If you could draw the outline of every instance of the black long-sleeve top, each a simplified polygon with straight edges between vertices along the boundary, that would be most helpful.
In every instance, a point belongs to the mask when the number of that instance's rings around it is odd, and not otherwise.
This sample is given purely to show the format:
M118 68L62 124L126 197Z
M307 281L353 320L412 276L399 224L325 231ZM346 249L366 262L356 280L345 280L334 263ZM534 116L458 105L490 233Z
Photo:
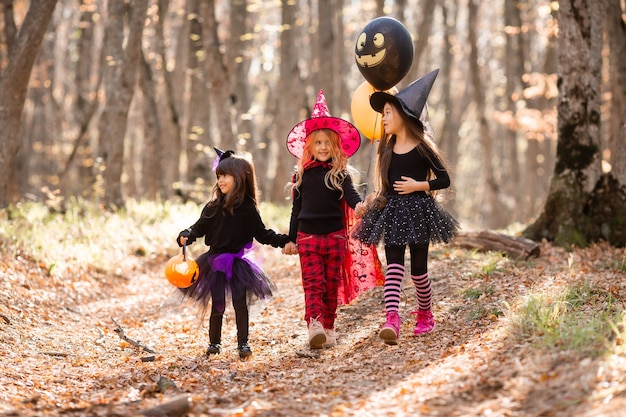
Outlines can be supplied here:
M293 203L290 224L289 237L295 242L298 230L305 233L320 235L335 232L344 228L343 214L341 198L341 191L330 189L325 185L324 178L330 168L321 166L304 169L301 186L293 191ZM361 199L353 184L352 179L346 171L342 185L343 197L348 205L354 209Z
M450 179L449 175L438 158L432 153L427 157L422 155L417 147L404 154L393 153L388 173L388 178L391 185L396 181L401 181L403 176L410 177L417 181L426 181L429 170L433 171L436 178L429 181L430 190L444 189L450 186ZM389 192L393 194L399 194L392 188ZM418 193L425 193L423 190Z
M246 199L241 205L235 208L232 214L220 207L211 207L207 205L203 208L201 216L189 230L194 239L204 236L206 245L210 247L210 253L237 253L248 243L255 239L262 244L266 244L276 247L283 247L290 241L289 236L277 233L271 229L266 228L254 203L251 199Z

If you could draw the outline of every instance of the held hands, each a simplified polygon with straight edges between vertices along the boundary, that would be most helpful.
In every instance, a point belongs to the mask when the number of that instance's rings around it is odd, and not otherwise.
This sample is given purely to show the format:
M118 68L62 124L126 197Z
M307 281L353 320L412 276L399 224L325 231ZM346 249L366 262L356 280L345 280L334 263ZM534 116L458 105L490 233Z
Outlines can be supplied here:
M356 218L362 218L366 214L368 210L382 210L386 203L386 198L377 192L372 192L366 196L364 200L356 205L354 211Z
M417 181L410 177L402 176L400 181L395 181L393 185L394 190L399 194L409 194L413 192L420 191L428 191L430 188L427 181Z
M366 213L367 209L367 203L365 202L360 202L355 206L354 213L357 218L362 218L365 213Z
M298 249L297 245L293 242L288 242L282 250L282 254L290 255L294 255L298 254Z

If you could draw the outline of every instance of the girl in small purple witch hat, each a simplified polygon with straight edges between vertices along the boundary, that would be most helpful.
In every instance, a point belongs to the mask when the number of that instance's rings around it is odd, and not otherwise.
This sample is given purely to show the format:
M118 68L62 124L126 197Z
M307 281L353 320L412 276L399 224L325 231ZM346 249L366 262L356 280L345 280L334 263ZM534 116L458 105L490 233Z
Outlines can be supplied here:
M210 344L207 350L207 355L220 353L222 323L227 294L231 295L236 320L238 349L240 358L247 358L252 352L248 343L249 325L248 304L256 297L260 299L270 297L274 286L270 279L247 255L255 238L259 243L283 248L290 240L288 236L266 228L260 216L257 206L257 187L253 164L244 158L229 151L223 152L216 148L219 160L216 168L217 182L213 189L213 197L203 208L200 218L190 227L180 232L177 239L179 246L190 244L202 236L209 250L196 259L200 271L198 279L191 287L182 290L185 296L197 301L202 308L202 319L211 304L209 331Z
M376 244L383 238L387 264L384 289L386 320L378 335L387 344L395 345L399 336L401 321L399 310L401 286L405 271L405 248L410 247L410 274L416 289L418 305L414 334L419 335L432 331L435 325L432 309L432 290L427 267L429 243L448 242L458 234L459 223L433 198L434 191L450 187L450 179L442 157L433 141L432 131L422 111L439 70L434 70L394 95L384 92L374 92L369 99L371 107L382 114L384 133L379 145L377 165L378 179L377 196L372 205L373 209L367 211L355 236L366 243Z
M297 169L293 177L292 190L293 201L289 235L294 243L288 243L283 252L287 254L299 254L305 301L305 318L308 329L308 340L311 350L334 346L336 342L335 323L339 290L343 280L348 249L348 238L346 230L346 207L354 209L361 204L361 199L353 184L347 165L348 158L358 150L360 143L360 134L354 126L345 120L330 116L323 92L320 91L310 119L298 123L290 132L287 139L287 147L290 153L298 158ZM374 259L368 267L374 269ZM366 289L376 284L375 280L372 285L361 287Z

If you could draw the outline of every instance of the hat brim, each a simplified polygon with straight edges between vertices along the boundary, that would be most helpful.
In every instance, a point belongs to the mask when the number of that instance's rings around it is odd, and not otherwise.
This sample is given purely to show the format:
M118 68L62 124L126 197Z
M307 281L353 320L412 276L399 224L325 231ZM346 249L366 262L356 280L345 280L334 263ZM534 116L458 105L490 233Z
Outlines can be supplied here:
M389 102L394 104L404 113L408 116L414 119L419 121L419 116L417 116L407 107L403 101L399 99L394 95L384 92L374 92L370 97L370 105L376 112L383 113L384 105Z
M395 103L397 107L401 109L404 114L415 120L420 121L422 112L426 105L427 99L436 78L440 69L436 69L417 80L416 80L400 91L393 95L386 92L374 92L370 97L370 105L377 112L382 113L384 108L385 103L390 102Z
M382 113L384 108L385 103L392 102L400 106L400 102L394 95L384 92L374 92L370 97L370 106L377 112Z
M287 137L286 144L288 151L295 157L299 159L302 157L306 139L309 134L317 130L324 129L330 129L334 131L339 135L342 148L348 158L355 154L360 147L361 137L357 128L349 122L343 119L334 117L325 116L323 117L316 117L305 120L297 124L290 132Z

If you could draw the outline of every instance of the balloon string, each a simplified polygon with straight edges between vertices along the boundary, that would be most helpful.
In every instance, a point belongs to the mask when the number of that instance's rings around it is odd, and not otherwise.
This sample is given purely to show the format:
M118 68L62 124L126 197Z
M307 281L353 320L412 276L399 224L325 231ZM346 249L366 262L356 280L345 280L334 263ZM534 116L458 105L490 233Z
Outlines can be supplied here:
M370 173L373 157L374 151L374 143L376 139L376 134L379 133L380 137L378 138L379 140L382 138L383 130L382 123L382 119L379 123L379 114L377 113L374 119L374 127L371 132L374 132L370 141L370 154L367 171L367 179L364 198L368 193L369 189L369 185ZM375 132L377 127L379 127L379 132Z
M188 239L184 238L183 251L183 261L186 262L186 248L187 240Z
M365 198L369 192L369 188L370 172L372 163L374 148L374 140L370 140L370 155L368 163L367 174L367 178L365 190L365 193L363 197L365 200Z

